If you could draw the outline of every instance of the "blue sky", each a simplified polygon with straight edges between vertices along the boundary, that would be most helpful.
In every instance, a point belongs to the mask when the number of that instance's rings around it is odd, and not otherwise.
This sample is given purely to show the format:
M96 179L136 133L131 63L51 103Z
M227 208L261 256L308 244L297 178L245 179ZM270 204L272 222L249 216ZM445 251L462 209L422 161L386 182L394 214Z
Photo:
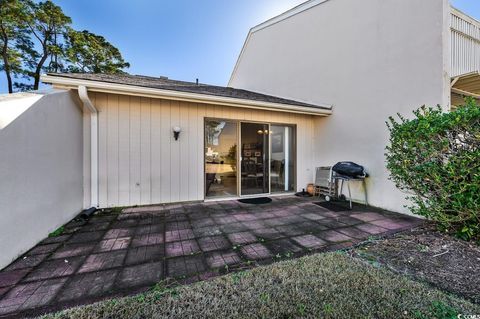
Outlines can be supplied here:
M132 64L129 73L156 76L164 75L176 79L195 81L197 77L202 82L211 84L226 85L248 31L251 27L288 9L305 1L303 0L201 0L83 0L79 1L65 0L54 0L73 20L75 29L85 29L104 36L121 50L126 60ZM480 1L466 0L452 0L452 4L480 20ZM4 75L0 74L0 93L5 92L6 88Z

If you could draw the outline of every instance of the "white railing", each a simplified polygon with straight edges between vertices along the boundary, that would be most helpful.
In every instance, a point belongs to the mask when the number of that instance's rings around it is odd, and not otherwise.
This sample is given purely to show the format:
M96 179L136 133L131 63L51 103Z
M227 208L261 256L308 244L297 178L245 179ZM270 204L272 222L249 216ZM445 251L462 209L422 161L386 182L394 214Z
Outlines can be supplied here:
M480 71L480 22L472 18L452 7L451 12L451 75L452 77L476 71Z

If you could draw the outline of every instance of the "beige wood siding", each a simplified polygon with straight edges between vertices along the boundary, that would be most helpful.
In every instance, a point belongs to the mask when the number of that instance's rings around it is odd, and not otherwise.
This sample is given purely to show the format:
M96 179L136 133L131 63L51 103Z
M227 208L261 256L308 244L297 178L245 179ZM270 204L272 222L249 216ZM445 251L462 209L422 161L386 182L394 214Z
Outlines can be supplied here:
M90 97L99 111L99 207L141 205L174 202L204 200L204 119L208 117L240 120L263 121L273 123L295 124L297 128L297 189L305 188L307 183L313 181L312 167L313 145L313 116L211 105L98 93L90 93ZM175 142L171 127L179 125L182 129L179 140ZM85 180L85 203L89 200L89 180ZM85 139L85 149L89 148L89 139Z

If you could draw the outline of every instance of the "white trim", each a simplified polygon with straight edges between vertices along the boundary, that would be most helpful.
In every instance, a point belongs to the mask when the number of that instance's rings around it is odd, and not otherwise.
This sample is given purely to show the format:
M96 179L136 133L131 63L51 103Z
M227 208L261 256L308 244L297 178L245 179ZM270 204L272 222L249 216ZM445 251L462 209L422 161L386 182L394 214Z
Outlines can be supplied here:
M252 34L256 32L280 22L303 12L326 2L330 0L310 0L290 9L285 12L263 22L251 28L248 34L237 60L229 80L228 84L229 88L237 71L241 59Z
M98 207L99 205L98 194L99 190L98 157L98 111L93 104L88 96L88 92L86 86L78 86L78 91L79 97L82 102L86 108L90 111L91 138L90 142L91 150L91 156L90 160L91 168L90 177L91 203L91 207Z
M256 32L260 30L275 24L303 12L326 2L330 0L310 0L299 5L291 9L287 10L287 11L268 20L252 28L250 32Z
M212 198L204 199L203 202L214 202L227 201L243 199L257 198L266 197L275 197L290 196L295 195L295 192L283 192L285 193L280 193L260 194L249 195L239 196L234 196L226 197Z
M76 89L80 86L86 86L89 91L98 92L129 95L156 98L160 98L190 102L221 105L244 108L265 110L321 116L327 116L332 114L332 106L325 104L318 104L318 108L268 102L226 97L211 95L160 89L142 87L123 84L108 83L99 81L95 81L74 79L56 76L44 75L41 78L43 82L52 84L57 87L72 89Z

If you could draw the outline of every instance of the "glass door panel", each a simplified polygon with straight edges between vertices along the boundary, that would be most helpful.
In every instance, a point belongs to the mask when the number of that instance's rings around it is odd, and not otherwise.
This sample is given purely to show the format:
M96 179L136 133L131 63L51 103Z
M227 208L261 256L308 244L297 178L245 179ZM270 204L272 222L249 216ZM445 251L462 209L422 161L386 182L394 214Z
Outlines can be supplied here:
M241 123L241 151L240 155L241 161L241 195L265 194L270 192L269 186L269 145L270 133L268 124L250 123Z
M280 125L271 125L271 155L270 168L271 188L271 192L283 192L294 191L295 179L295 166L294 143L295 139L294 134L294 128L290 126Z
M238 196L237 185L237 152L238 130L238 123L233 121L219 120L205 120L205 190L207 198L218 197Z

